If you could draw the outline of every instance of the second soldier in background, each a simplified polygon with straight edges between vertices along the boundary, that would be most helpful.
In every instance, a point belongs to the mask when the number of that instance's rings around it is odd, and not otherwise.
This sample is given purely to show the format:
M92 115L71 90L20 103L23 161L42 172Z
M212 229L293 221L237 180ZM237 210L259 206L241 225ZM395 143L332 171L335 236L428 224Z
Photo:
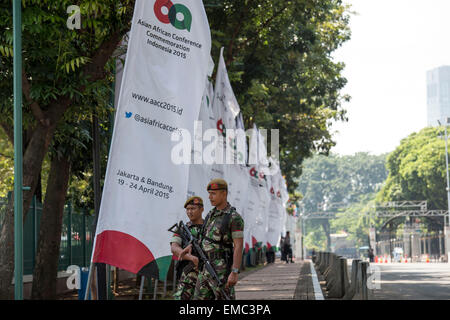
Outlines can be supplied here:
M221 179L214 179L208 184L207 189L211 203L214 207L208 214L204 222L201 235L201 246L221 280L221 284L217 284L205 268L201 268L199 274L194 296L194 300L201 300L224 299L220 289L224 289L226 293L231 299L235 299L234 287L238 280L239 269L241 265L242 257L244 229L244 222L242 218L227 200L228 192L228 186L225 180ZM181 255L190 254L191 250L188 246Z
M174 295L174 300L192 300L198 276L198 271L199 259L194 254L190 253L183 256L177 263L177 279L179 279L177 290ZM203 221L202 217L203 209L203 203L202 198L194 196L190 198L185 202L184 207L186 209L186 213L190 221L186 225L189 229L194 237L198 238L202 227ZM187 245L178 234L174 234L171 241L171 251L175 256L180 257L181 252Z

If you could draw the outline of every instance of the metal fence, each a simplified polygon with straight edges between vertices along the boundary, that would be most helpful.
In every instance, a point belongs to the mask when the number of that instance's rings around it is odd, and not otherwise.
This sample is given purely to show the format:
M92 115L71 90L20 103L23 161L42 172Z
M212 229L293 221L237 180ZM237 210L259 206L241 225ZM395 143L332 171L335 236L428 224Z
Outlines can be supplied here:
M58 271L66 270L69 265L77 265L81 267L88 267L92 251L93 239L92 228L94 217L79 209L74 209L69 202L64 208L63 219L58 267ZM27 214L23 230L23 239L24 275L32 274L35 263L39 236L39 229L42 213L42 204L36 201L35 196ZM0 231L2 226L3 221L8 205L8 199L0 198Z
M395 251L400 252L402 256L406 256L414 262L423 262L428 260L434 262L442 262L447 260L448 258L445 251L445 237L442 232L433 235L417 232L413 234L409 234L402 239L390 239L378 241L376 245L376 254L382 256L388 256L392 260L398 260L398 257L395 259Z

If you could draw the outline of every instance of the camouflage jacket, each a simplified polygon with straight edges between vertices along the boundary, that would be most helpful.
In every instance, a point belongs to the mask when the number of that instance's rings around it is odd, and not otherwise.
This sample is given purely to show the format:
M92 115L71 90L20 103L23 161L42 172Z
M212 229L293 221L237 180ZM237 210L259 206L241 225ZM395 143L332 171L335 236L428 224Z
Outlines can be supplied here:
M189 274L193 273L193 270L194 266L192 262L187 260L182 260L184 261L178 261L177 268L177 278L181 276L182 277L189 277L187 274ZM202 226L203 225L199 224L194 225L190 220L186 225L190 231L193 236L198 239L201 231L202 230ZM174 233L170 242L171 243L176 243L180 245L183 249L185 248L187 244L182 242L183 241L180 235L176 233ZM190 275L191 279L194 275ZM195 273L195 279L196 277L196 271ZM194 251L193 254L195 255Z
M222 210L214 208L210 211L205 219L206 224L204 225L204 229L201 240L201 245L206 254L209 254L215 252L222 252L228 247L233 247L233 239L242 238L244 237L244 223L243 219L239 213L237 213L236 209L229 204ZM228 213L232 215L228 220L228 224L223 235L222 234L220 229L222 225L222 222Z
M186 223L186 225L189 229L194 237L198 239L202 228L202 225L200 224L193 225L191 221L190 221ZM182 239L180 235L176 233L174 233L170 242L171 243L177 243L182 247L184 248Z

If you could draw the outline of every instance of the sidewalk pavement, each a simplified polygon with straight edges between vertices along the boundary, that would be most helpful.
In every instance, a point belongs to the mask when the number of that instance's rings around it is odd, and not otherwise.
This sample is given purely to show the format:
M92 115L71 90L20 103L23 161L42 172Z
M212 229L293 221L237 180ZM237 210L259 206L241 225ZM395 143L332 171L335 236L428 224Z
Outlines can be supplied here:
M315 300L314 289L311 274L311 264L309 260L301 261L302 260L287 264L284 262L277 260L274 264L269 264L262 269L252 273L239 281L235 288L237 300Z

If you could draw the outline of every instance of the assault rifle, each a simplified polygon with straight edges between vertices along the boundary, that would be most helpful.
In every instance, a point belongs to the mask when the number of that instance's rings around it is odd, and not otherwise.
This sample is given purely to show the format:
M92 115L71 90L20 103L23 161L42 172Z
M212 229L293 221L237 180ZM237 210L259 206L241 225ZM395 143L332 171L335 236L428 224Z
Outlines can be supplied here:
M219 277L213 266L211 264L205 253L199 244L198 241L192 234L183 221L180 221L179 224L174 224L168 231L179 234L183 240L187 243L187 245L192 244L193 253L198 256L200 261L204 266L209 273L213 278L219 288L221 293L226 300L230 300L230 298L221 286L221 282ZM176 231L172 230L177 227Z

